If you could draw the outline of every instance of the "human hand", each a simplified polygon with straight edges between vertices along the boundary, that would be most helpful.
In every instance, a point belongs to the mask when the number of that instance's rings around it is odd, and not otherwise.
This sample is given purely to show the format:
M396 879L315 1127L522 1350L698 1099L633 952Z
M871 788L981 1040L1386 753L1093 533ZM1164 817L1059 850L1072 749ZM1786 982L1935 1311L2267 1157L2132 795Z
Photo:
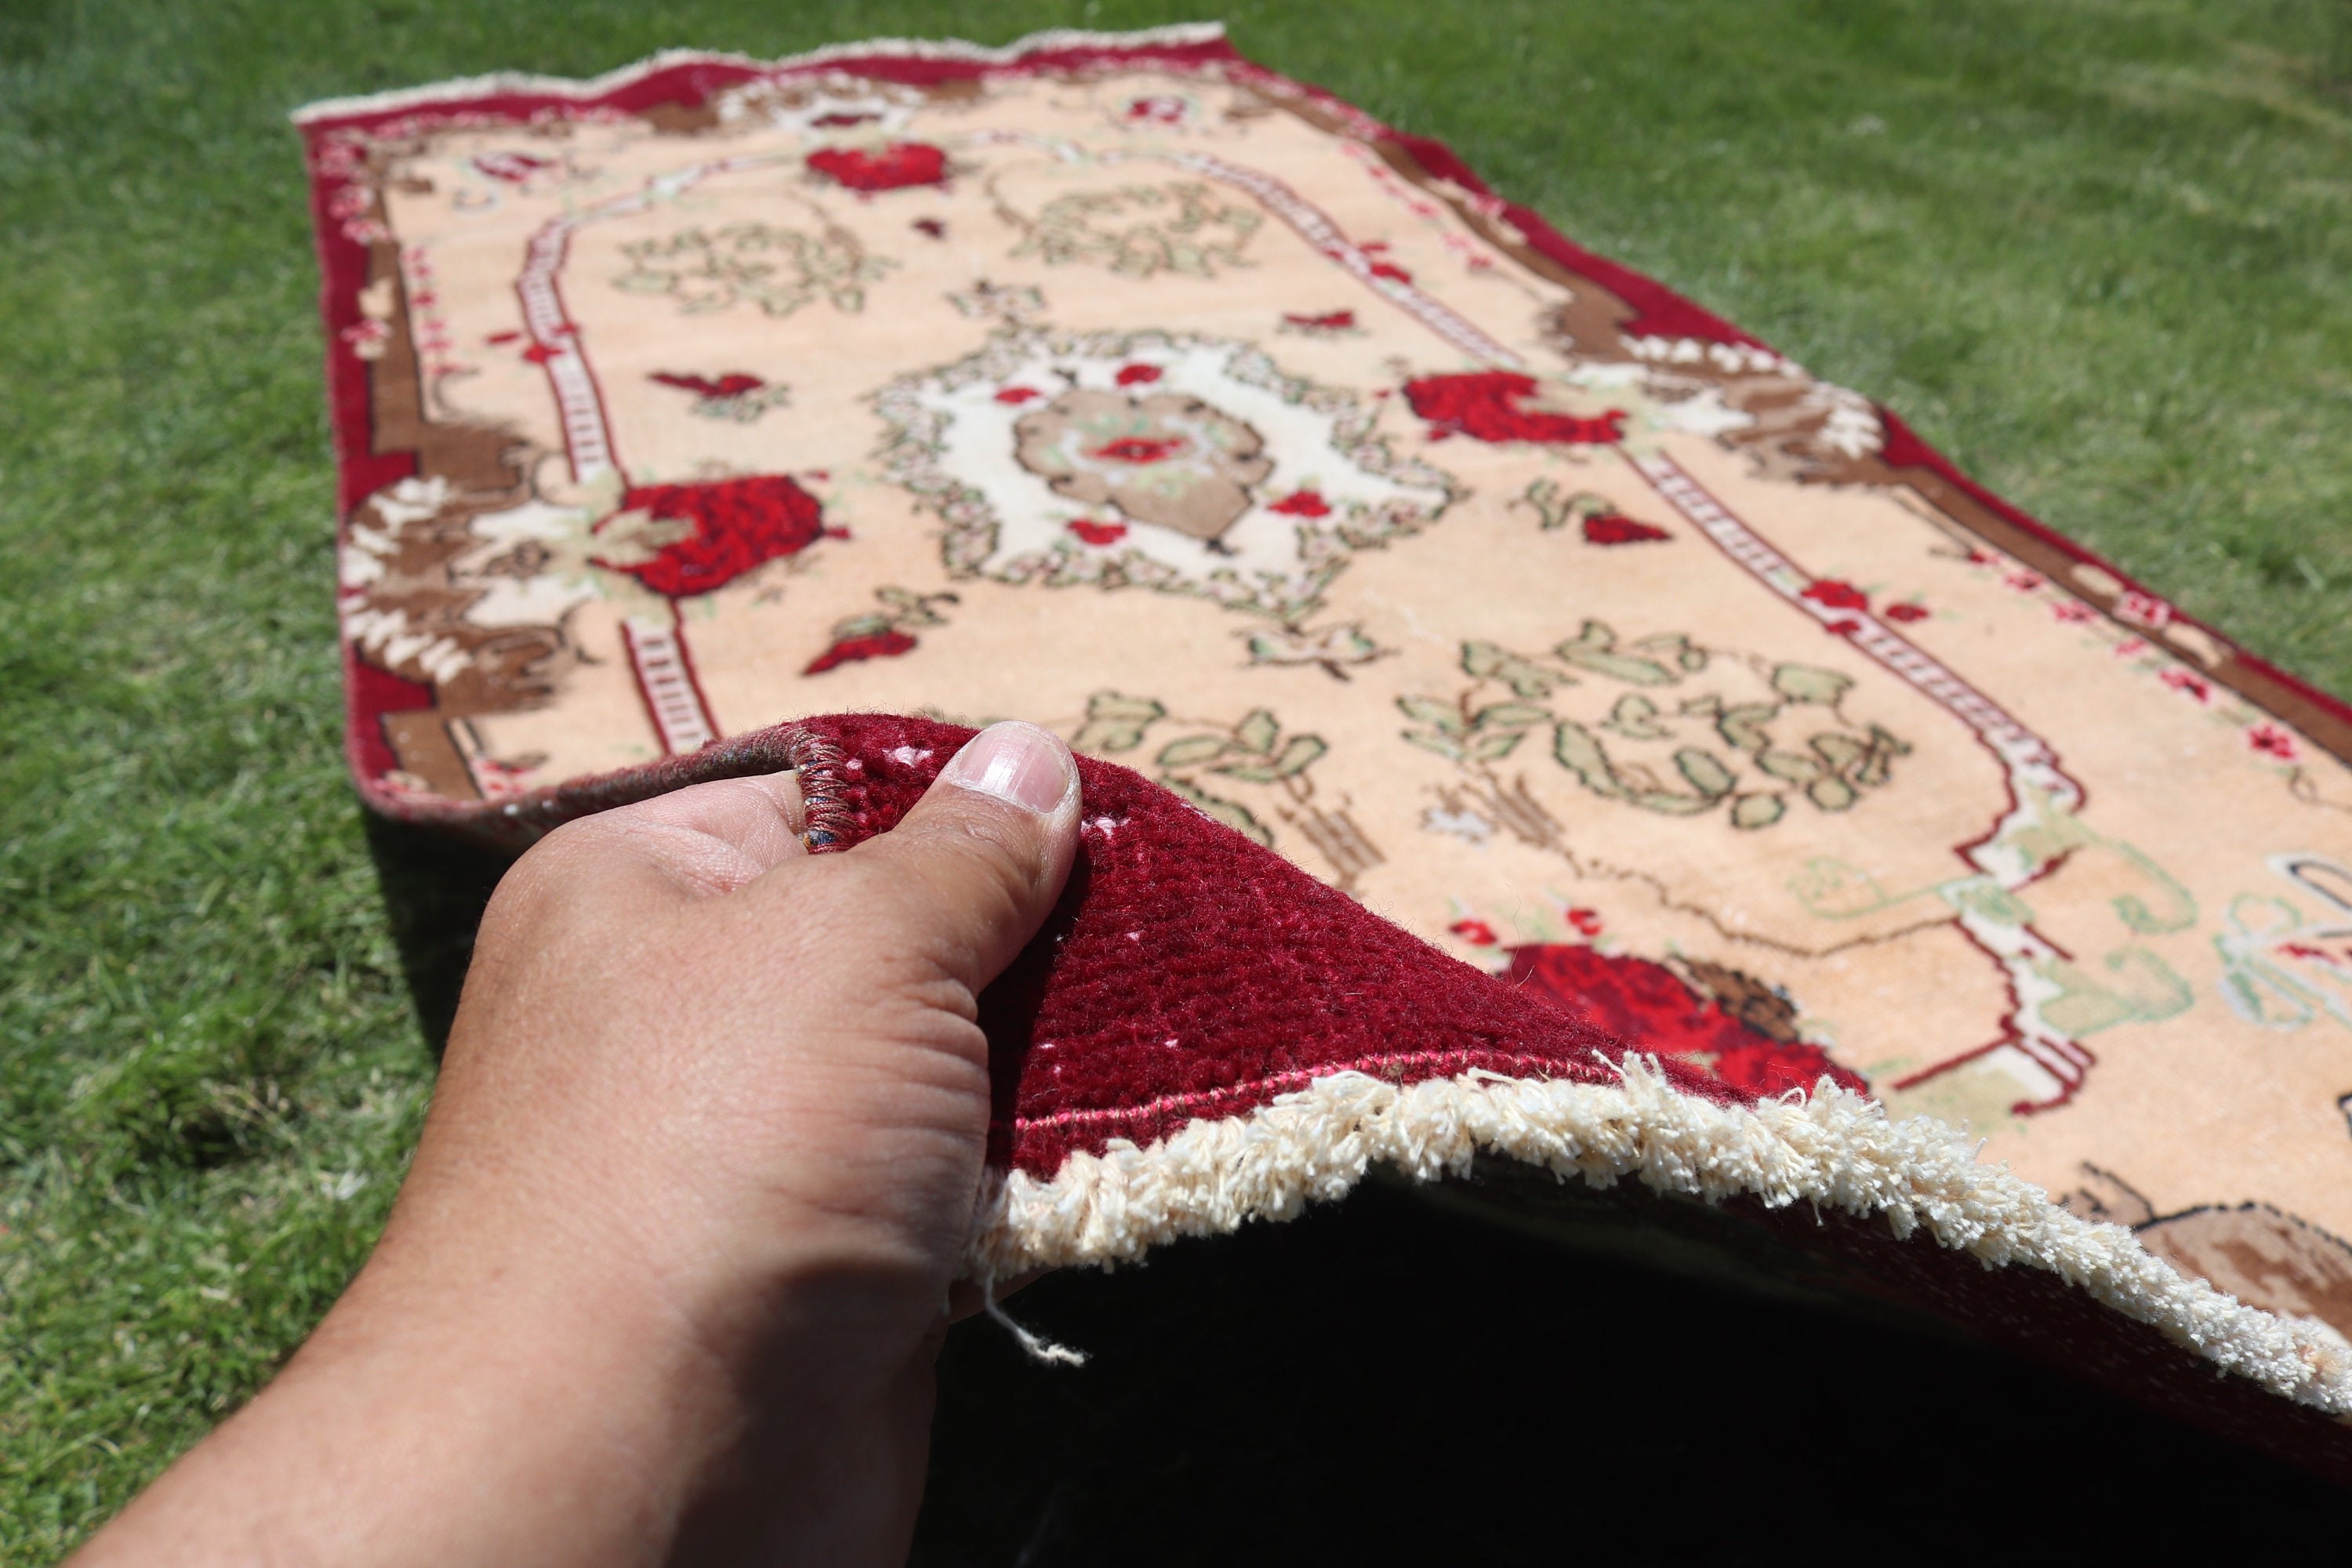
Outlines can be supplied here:
M841 855L808 856L799 843L800 801L792 774L709 783L561 827L517 863L490 902L416 1159L374 1257L281 1377L142 1497L84 1552L85 1563L612 1563L685 1559L883 1563L903 1558L923 1477L936 1348L982 1178L990 1080L975 997L1043 924L1076 853L1079 789L1066 747L1036 727L1005 723L975 737L897 828Z

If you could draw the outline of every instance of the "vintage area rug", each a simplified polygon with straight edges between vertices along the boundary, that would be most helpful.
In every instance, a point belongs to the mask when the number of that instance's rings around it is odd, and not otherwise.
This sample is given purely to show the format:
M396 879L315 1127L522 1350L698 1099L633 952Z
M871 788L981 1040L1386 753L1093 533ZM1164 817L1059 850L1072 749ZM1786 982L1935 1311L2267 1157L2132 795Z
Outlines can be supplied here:
M954 742L933 720L1037 719L1108 764L1088 772L1092 898L1131 914L1077 978L1040 971L1004 1023L1008 1184L975 1258L992 1270L1112 1258L1345 1190L1370 1157L1433 1174L1485 1153L1805 1215L1809 1247L1948 1256L1996 1284L1914 1289L2056 1342L2140 1333L2340 1417L2351 1405L2352 1184L2352 710L2253 658L1965 479L1889 414L1496 196L1448 152L1238 58L1213 27L1043 37L1005 48L877 42L781 62L677 54L592 83L496 77L306 110L341 481L341 593L353 770L375 808L520 841L566 816L719 770L803 765L821 847L885 825ZM1969 1293L2056 1290L2030 1310ZM1812 1210L1880 1217L1849 1234Z

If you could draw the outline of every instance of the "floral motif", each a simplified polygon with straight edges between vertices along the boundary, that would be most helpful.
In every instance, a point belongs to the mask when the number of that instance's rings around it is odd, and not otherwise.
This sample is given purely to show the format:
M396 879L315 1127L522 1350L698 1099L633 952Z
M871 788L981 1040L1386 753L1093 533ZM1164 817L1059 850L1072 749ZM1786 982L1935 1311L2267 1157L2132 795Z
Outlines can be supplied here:
M1284 312L1277 331L1312 338L1332 338L1364 335L1352 310L1342 309L1318 313Z
M1352 550L1412 532L1434 520L1457 491L1447 475L1396 456L1374 432L1381 410L1339 390L1282 374L1262 350L1224 340L1160 333L1069 334L1007 327L982 351L935 372L902 378L876 395L876 405L894 433L886 449L888 470L946 518L945 552L950 569L1017 582L1146 586L1265 611L1290 625L1310 609Z
M1347 891L1362 873L1385 859L1342 805L1335 809L1319 805L1310 770L1329 750L1320 735L1286 732L1271 710L1255 709L1233 724L1174 719L1188 732L1163 743L1155 754L1159 783L1213 819L1269 848L1276 842L1268 816L1296 829L1332 865L1335 885ZM1089 699L1087 719L1071 741L1075 749L1093 754L1114 755L1141 749L1151 729L1171 716L1158 700L1103 689ZM1238 784L1255 808L1229 793Z
M892 142L872 152L851 148L829 148L808 155L807 167L846 188L868 194L915 186L941 184L949 174L943 149L923 142Z
M786 316L822 297L836 310L855 314L865 307L865 286L881 277L891 263L867 256L855 235L835 225L816 234L760 223L741 223L711 232L691 227L667 238L636 241L622 247L632 268L614 279L614 287L635 292L670 295L688 314L722 310L748 300L771 316Z
M918 647L918 639L908 628L930 628L948 624L936 606L959 603L955 594L918 595L897 586L885 586L875 592L882 608L840 620L833 626L827 647L803 668L803 676L821 675L847 663L903 656Z
M1624 644L1604 623L1587 620L1576 637L1533 658L1481 640L1463 644L1461 666L1477 683L1451 700L1412 694L1398 699L1399 709L1418 725L1402 735L1411 743L1478 771L1512 755L1531 733L1549 732L1553 759L1593 795L1666 816L1696 816L1724 806L1734 827L1755 831L1780 822L1796 795L1824 813L1851 809L1864 792L1888 784L1893 762L1911 748L1878 724L1858 724L1842 710L1853 679L1834 671L1703 648L1683 634L1661 634ZM1594 676L1603 680L1581 717L1556 712L1547 700ZM1801 747L1779 742L1773 731L1793 717L1813 726ZM1713 671L1707 691L1675 693L1671 710L1661 702L1695 675ZM1490 701L1491 686L1508 688L1509 699Z
M2299 749L2292 733L2280 725L2265 721L2250 726L2245 732L2246 743L2256 752L2282 762L2294 762L2299 758Z
M1053 492L1092 505L1113 504L1129 519L1171 529L1196 539L1215 542L1251 507L1251 488L1273 470L1259 433L1196 398L1176 394L1155 394L1139 399L1119 392L1073 387L1039 409L1024 414L1014 427L1017 461L1045 479ZM1130 364L1114 377L1122 387L1143 379L1129 375Z
M1427 376L1407 382L1403 389L1414 413L1430 424L1432 440L1461 434L1489 443L1525 441L1549 444L1612 444L1622 441L1625 411L1613 409L1595 417L1572 416L1546 409L1521 407L1522 401L1537 395L1540 384L1531 376L1516 372L1488 371Z
M1221 200L1204 182L1178 181L1165 184L1069 193L1049 201L1034 220L1019 219L1028 231L1013 255L1035 257L1052 266L1088 261L1139 279L1165 271L1205 278L1216 276L1217 266L1242 267L1244 248L1264 220L1256 211Z
M1508 979L1515 986L1647 1054L1678 1058L1752 1096L1811 1091L1823 1077L1853 1091L1868 1092L1866 1080L1832 1061L1822 1047L1796 1037L1791 1027L1770 1033L1728 1010L1720 996L1706 994L1663 964L1636 957L1602 954L1588 945L1569 942L1509 948ZM1746 983L1737 973L1691 965L1698 973Z
M633 575L656 593L677 598L712 592L764 563L804 550L824 533L819 502L789 478L757 475L705 484L635 486L624 494L619 510L596 527L597 539L610 546L595 563ZM624 551L642 552L640 559L629 560Z
M1832 609L1866 610L1868 606L1867 595L1849 583L1838 579L1823 578L1811 583L1801 592L1801 597Z
M698 416L749 424L772 407L787 406L790 389L747 373L730 373L712 378L696 374L656 372L649 376L655 383L697 395L689 411Z

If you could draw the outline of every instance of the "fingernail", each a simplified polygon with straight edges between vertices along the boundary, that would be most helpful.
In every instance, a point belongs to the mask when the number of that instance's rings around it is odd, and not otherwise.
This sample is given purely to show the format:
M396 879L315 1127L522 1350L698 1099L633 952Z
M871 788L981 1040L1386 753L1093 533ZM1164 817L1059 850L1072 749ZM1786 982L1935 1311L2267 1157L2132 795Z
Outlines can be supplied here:
M1026 722L1008 721L992 725L966 743L943 772L950 783L992 796L1041 816L1049 815L1060 805L1071 784L1072 768L1065 750L1049 732Z

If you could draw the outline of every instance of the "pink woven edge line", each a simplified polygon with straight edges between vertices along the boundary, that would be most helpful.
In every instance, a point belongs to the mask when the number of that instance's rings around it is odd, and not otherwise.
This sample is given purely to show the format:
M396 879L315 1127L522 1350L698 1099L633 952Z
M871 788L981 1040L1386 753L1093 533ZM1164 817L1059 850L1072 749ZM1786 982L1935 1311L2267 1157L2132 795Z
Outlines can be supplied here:
M1015 1135L1032 1130L1097 1126L1193 1109L1214 1101L1296 1089L1342 1072L1358 1072L1377 1076L1383 1068L1412 1069L1423 1067L1468 1070L1496 1064L1531 1069L1538 1080L1549 1080L1568 1064L1559 1058L1516 1052L1465 1047L1453 1050L1384 1054L1360 1058L1310 1068L1293 1069L1221 1088L1168 1095L1133 1107L1068 1110L1038 1117L1014 1117L1012 1126ZM1415 1083L1449 1074L1434 1071L1419 1075ZM1607 1060L1596 1048L1590 1053L1606 1068Z

